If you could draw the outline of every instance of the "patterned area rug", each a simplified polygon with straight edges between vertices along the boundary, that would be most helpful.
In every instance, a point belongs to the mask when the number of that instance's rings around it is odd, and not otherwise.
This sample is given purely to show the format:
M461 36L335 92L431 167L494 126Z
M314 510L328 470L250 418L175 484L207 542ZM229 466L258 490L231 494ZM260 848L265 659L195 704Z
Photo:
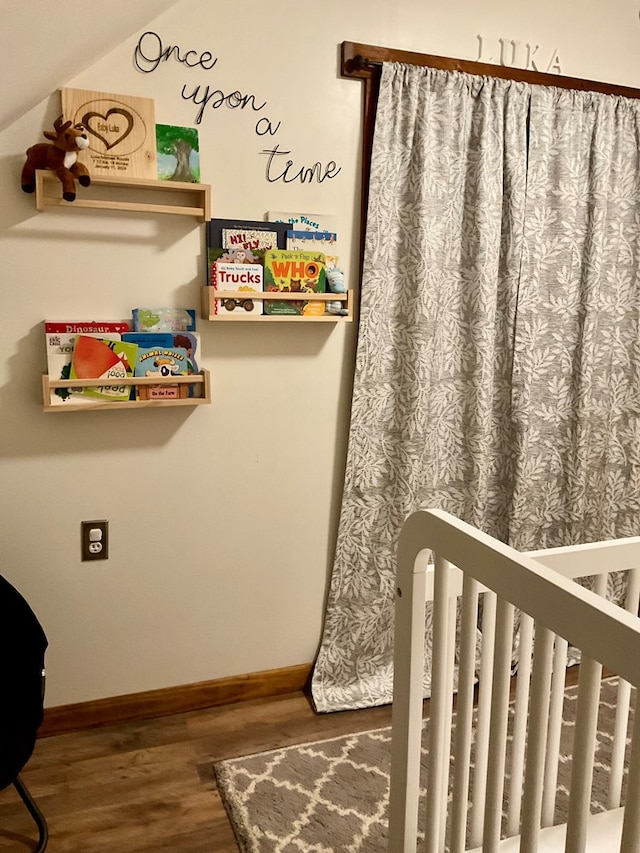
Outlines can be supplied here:
M382 853L386 853L391 728L385 728L276 750L220 762L214 768L219 788L242 853ZM594 776L594 810L602 810L610 760L611 734L614 725L617 678L603 681L599 721L599 739ZM576 688L566 690L561 756L569 753L575 712ZM557 822L562 822L566 813L570 768L569 763L561 761L557 803ZM426 773L423 748L423 774Z

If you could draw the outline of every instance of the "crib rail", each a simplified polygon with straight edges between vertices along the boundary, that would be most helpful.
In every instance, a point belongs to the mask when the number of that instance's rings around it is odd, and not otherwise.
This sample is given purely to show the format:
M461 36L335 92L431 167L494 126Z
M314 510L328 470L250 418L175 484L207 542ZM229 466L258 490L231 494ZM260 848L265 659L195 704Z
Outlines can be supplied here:
M636 716L629 760L626 753L632 687L640 686L640 620L637 616L640 593L640 537L522 554L441 511L421 511L406 521L399 542L396 605L393 724L389 834L389 853L414 853L417 848L426 602L432 606L432 673L429 715L428 766L424 848L427 853L512 850L527 853L551 849L591 853L598 831L606 838L605 850L637 853L640 847L640 713ZM602 669L620 676L605 816L591 820L591 791ZM558 759L569 648L579 650L581 657L567 822L565 828L555 827ZM609 574L628 572L624 608L604 598ZM626 767L626 801L635 807L620 809ZM586 588L574 579L592 576L593 589Z

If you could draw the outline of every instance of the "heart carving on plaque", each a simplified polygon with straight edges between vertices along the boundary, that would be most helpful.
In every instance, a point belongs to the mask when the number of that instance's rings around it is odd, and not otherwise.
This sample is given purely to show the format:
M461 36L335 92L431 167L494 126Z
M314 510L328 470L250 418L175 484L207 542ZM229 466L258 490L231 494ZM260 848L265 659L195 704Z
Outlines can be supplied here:
M132 131L134 127L134 118L127 109L119 108L111 108L104 114L96 112L86 112L81 120L88 132L100 140L107 150L112 149L124 140ZM104 134L106 133L110 135L114 133L119 135L111 138L111 142ZM119 121L110 120L112 116L121 117ZM126 127L121 127L122 119L126 123Z

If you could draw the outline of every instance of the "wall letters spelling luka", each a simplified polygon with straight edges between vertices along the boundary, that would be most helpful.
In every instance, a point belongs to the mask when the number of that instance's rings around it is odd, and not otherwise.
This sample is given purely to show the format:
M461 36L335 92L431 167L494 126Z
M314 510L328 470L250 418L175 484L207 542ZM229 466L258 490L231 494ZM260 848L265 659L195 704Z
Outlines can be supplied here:
M209 51L184 50L178 45L164 45L159 35L152 31L147 31L140 37L134 52L134 64L143 73L153 73L162 62L172 58L187 68L212 72L219 59ZM270 183L281 181L286 184L297 181L301 183L322 182L336 177L342 170L333 159L324 164L317 162L310 166L297 166L292 159L282 159L291 154L291 150L281 150L277 141L272 148L263 149L260 153L267 156L265 178ZM195 120L195 124L201 124L206 108L217 109L223 107L260 112L268 105L266 101L259 102L254 94L244 93L237 90L226 93L209 85L197 85L189 91L185 83L181 91L181 97L185 100L191 100L199 108ZM255 126L255 133L260 137L275 136L281 125L280 121L274 122L265 115L261 115Z

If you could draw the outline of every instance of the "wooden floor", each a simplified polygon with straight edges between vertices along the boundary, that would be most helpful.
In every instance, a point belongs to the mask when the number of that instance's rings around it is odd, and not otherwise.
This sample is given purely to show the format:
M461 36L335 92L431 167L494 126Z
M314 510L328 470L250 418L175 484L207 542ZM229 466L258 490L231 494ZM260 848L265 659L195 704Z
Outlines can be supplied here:
M40 739L30 760L21 775L48 821L50 841L46 853L222 853L237 853L238 849L215 783L212 766L217 760L382 726L390 724L390 707L316 715L305 695L298 693L151 720ZM0 793L0 853L34 850L37 830L12 785Z

